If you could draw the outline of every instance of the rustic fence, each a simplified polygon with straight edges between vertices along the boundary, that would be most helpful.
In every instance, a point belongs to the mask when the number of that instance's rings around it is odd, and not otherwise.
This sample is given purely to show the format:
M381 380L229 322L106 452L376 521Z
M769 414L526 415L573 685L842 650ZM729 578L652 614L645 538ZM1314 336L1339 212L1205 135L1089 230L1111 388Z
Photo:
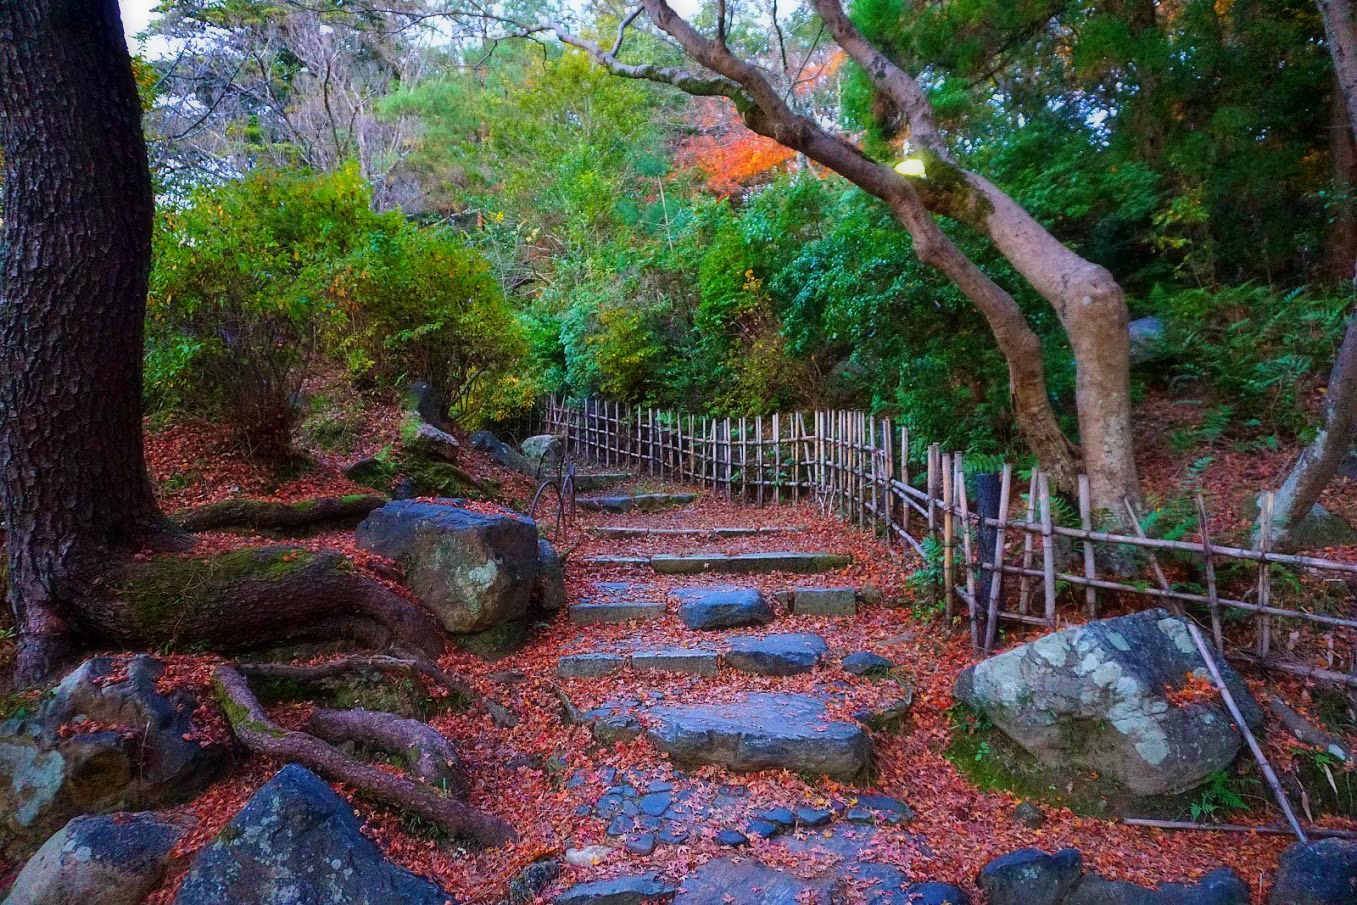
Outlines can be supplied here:
M606 465L629 467L643 474L702 485L726 497L760 505L812 500L862 528L877 530L939 569L948 616L964 607L977 649L992 650L1001 621L1056 628L1061 618L1059 602L1073 595L1088 618L1096 618L1104 595L1143 597L1179 612L1188 603L1205 609L1217 648L1224 651L1230 611L1253 620L1252 638L1230 654L1262 666L1357 687L1356 617L1315 609L1289 608L1273 597L1274 566L1342 576L1357 576L1357 563L1275 552L1265 530L1253 549L1213 543L1206 505L1199 492L1195 501L1199 541L1147 537L1130 499L1112 525L1129 525L1130 534L1095 524L1086 477L1078 478L1075 509L1053 494L1047 474L1034 470L1027 479L1024 497L1010 465L972 477L977 499L970 500L964 456L932 444L913 456L908 430L858 411L820 411L751 418L706 417L590 399L575 405L554 397L545 402L544 430L562 436L576 457ZM1324 667L1292 660L1275 637L1278 619L1297 620L1317 627ZM1252 575L1247 592L1227 593L1217 571L1230 563L1246 564ZM1185 560L1202 579L1187 585L1170 581L1158 556ZM1153 580L1140 583L1123 577L1133 558ZM1262 507L1270 510L1271 494L1264 494ZM1340 595L1351 611L1351 594Z

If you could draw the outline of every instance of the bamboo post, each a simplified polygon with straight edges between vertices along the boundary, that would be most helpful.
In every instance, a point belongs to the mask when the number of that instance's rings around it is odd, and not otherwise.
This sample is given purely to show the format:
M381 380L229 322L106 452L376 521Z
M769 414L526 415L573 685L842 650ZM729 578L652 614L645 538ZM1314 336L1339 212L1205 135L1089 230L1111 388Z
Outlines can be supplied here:
M1270 491L1263 494L1260 506L1259 533L1259 551L1265 554L1270 551L1274 502L1274 494ZM1257 622L1257 635L1256 652L1261 658L1269 655L1271 644L1271 616L1261 613ZM1269 606L1270 590L1270 565L1265 559L1259 562L1258 573L1258 601L1261 607Z
M1039 478L1039 501L1043 547L1043 569L1045 604L1045 616L1048 626L1056 628L1056 579L1054 539L1050 500L1049 476L1042 471Z
M978 621L978 607L975 576L972 566L972 547L970 525L970 516L965 481L964 462L961 453L955 453L952 461L954 491L958 504L958 517L960 524L963 554L963 565L972 645L974 650L979 650L980 644Z
M1203 564L1207 585L1208 606L1212 624L1212 631L1217 650L1224 650L1223 632L1212 547L1210 537L1208 515L1202 494L1199 490L1196 494L1196 505L1202 541Z
M741 502L748 502L748 465L747 420L746 416L741 416L739 423L741 457L740 455L741 473Z
M1085 531L1092 531L1091 495L1088 476L1080 473L1077 481L1081 522ZM1084 573L1089 582L1096 580L1096 566L1094 544L1086 540L1083 545ZM1089 619L1096 619L1098 608L1096 588L1090 583L1086 588L1086 606Z
M910 445L908 429L902 426L901 431L899 478L902 487L908 487L910 483L909 465ZM903 504L902 521L902 527L905 535L910 535L912 511L907 491L901 490Z
M815 434L814 451L815 463L813 471L813 480L816 485L815 489L818 494L824 494L827 490L827 486L825 470L825 425L824 412L817 409L814 413Z
M792 502L795 503L800 493L801 476L801 461L803 453L803 445L804 425L799 410L792 419L792 434L791 443L792 465L792 475L791 492Z
M945 614L949 620L955 616L954 563L953 476L951 466L951 458L949 454L941 454L938 456L942 485L943 551L943 563L945 599ZM932 494L932 485L934 477L934 450L930 446L929 457L930 475L929 479L930 487L928 502L931 522L935 506Z
M938 490L941 486L940 465L940 445L935 443L928 446L927 459L927 527L930 534L936 534L937 527L936 520L936 506L935 501L938 495Z
M724 420L725 444L725 480L727 501L733 501L734 496L733 483L733 452L732 419L728 417Z
M1129 496L1122 499L1130 523L1137 536L1143 539L1147 537L1141 525L1139 515L1135 508L1134 503ZM1148 548L1147 550L1152 570L1161 589L1165 591L1171 590L1171 585L1161 567L1153 548ZM1183 608L1177 600L1170 602L1170 609L1177 615L1183 615Z
M757 462L757 478L756 483L757 505L761 507L764 505L764 482L763 459L763 415L757 417L756 426L755 450Z
M996 643L1005 541L1005 525L1007 521L1011 486L1012 466L1005 462L1001 478L998 518L999 524L996 529L995 542L991 571L985 641L984 649L986 653L992 652Z
M1301 844L1306 844L1308 840L1296 817L1273 769L1266 758L1237 705L1215 662L1207 645L1195 623L1186 620L1187 628L1201 655L1237 727L1245 739L1288 822Z
M774 412L772 416L773 440L773 477L774 503L780 505L782 501L781 472L781 425L779 413Z
M1031 570L1034 548L1033 529L1035 518L1039 469L1033 469L1030 481L1024 519L1022 566L1023 570ZM1023 574L1019 581L1019 613L1025 615L1029 613L1031 590L1030 576Z

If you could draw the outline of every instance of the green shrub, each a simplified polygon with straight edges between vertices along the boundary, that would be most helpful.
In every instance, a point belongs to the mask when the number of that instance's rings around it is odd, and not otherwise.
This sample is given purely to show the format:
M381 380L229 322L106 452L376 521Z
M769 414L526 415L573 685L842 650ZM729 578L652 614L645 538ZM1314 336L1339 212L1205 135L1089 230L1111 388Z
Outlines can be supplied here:
M339 344L345 350L351 371L396 388L416 379L426 381L434 390L444 412L450 409L462 420L507 418L532 404L538 385L524 366L528 351L527 330L508 305L486 259L447 228L421 228L402 223L401 227L371 234L368 241L335 266L328 294L344 318Z
M325 290L331 261L346 254L372 231L399 221L371 211L369 192L354 166L324 176L304 171L257 171L241 180L198 190L183 207L168 209L160 214L148 306L148 396L152 408L175 408L206 416L220 416L233 426L246 451L264 462L288 458L298 396L309 360L336 316Z

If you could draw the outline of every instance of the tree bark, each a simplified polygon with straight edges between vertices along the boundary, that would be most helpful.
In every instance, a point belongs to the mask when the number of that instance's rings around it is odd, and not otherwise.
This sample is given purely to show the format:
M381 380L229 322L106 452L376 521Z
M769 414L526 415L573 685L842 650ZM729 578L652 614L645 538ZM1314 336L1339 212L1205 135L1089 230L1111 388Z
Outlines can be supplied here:
M1326 37L1335 70L1336 92L1330 145L1336 183L1350 193L1357 184L1357 122L1357 25L1351 0L1316 0L1324 21ZM1354 200L1349 196L1338 215L1333 234L1332 265L1341 280L1357 283L1357 250L1353 247L1357 234L1353 213Z
M1285 551L1296 548L1294 532L1308 515L1351 447L1357 423L1357 312L1349 318L1344 338L1331 372L1322 412L1323 422L1314 440L1301 454L1276 493L1273 511L1271 532L1275 548ZM1351 0L1316 0L1322 16L1339 86L1343 95L1350 128L1357 130L1357 25Z
M153 199L137 92L115 0L0 0L0 149L4 157L0 279L0 493L7 531L9 595L20 635L18 671L21 682L51 674L72 651L80 607L109 550L134 549L170 536L153 498L143 453L141 415L143 325L151 249Z
M351 742L379 750L404 760L410 773L416 778L437 789L464 795L470 786L461 759L450 742L427 723L388 712L359 709L318 709L309 719L306 726L308 732L332 744Z
M1076 366L1076 395L1083 465L1089 477L1094 506L1117 515L1123 498L1139 499L1130 399L1128 314L1124 293L1109 271L1071 251L1010 197L984 177L957 166L934 122L931 104L919 83L868 41L847 16L838 0L811 0L838 45L866 71L876 88L899 106L909 121L911 138L924 152L928 177L917 181L918 190L929 210L966 223L990 239L1009 262L1055 310L1069 339Z

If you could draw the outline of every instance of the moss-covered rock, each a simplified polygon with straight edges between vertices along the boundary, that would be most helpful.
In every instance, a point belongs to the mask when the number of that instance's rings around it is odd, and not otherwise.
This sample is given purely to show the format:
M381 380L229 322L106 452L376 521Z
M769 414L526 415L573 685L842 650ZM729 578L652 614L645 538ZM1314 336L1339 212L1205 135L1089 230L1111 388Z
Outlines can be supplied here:
M244 529L252 531L294 532L326 526L346 525L355 526L368 514L385 503L388 498L375 494L352 494L336 497L320 497L290 503L245 499L228 500L180 511L174 518L185 529L195 532L228 529Z

